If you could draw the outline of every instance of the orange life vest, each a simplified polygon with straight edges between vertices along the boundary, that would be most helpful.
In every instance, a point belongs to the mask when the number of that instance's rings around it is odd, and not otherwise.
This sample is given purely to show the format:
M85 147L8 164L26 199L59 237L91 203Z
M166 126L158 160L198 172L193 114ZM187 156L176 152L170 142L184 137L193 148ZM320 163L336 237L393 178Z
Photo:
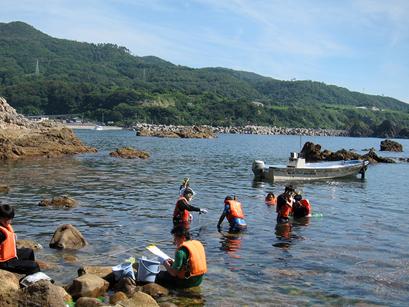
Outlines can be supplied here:
M185 200L188 206L189 204L188 200L184 197L180 197L177 202L175 208L173 216L183 221L188 221L189 213L189 211L185 210L180 214L178 214L178 202L181 200Z
M229 222L234 218L239 218L244 219L244 215L242 211L242 207L240 202L233 200L228 200L226 201L225 202L225 206L229 205L230 207L230 212L227 216L227 218Z
M305 207L307 208L307 215L310 214L311 214L311 207L310 203L308 199L304 199L302 200L301 200L300 204Z
M178 273L178 277L182 279L187 279L192 276L196 276L201 275L207 272L207 267L205 251L203 246L201 242L196 240L191 240L185 242L178 247L176 251L182 247L186 247L188 249L189 253L188 265L190 273L189 277L185 277L186 265L184 263Z
M277 197L276 196L274 197L270 200L267 200L267 197L265 200L266 203L271 204L277 204Z
M5 235L5 239L0 246L0 262L4 262L13 258L16 258L17 256L15 237L14 231L11 225L6 226L8 227L0 226L1 232L2 230Z

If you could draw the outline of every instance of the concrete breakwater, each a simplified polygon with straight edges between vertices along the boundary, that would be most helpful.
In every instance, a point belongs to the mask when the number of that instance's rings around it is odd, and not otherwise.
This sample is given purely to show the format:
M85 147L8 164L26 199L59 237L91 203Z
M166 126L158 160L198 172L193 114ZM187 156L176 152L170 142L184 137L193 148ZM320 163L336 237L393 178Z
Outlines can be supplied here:
M213 133L247 134L259 134L282 135L304 135L327 136L349 136L348 131L346 130L321 129L305 128L270 127L262 126L252 126L241 126L235 127L231 126L225 127L210 127L213 129ZM138 123L137 125L133 126L132 130L137 131L141 129L147 129L154 133L165 132L174 132L179 130L186 127L185 126L165 125L159 125L143 123Z

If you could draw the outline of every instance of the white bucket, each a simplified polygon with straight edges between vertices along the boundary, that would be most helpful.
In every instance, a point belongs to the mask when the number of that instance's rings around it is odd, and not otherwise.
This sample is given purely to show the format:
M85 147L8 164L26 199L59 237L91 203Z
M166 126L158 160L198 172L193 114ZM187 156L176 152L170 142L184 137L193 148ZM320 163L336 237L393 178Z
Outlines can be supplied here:
M115 276L115 280L117 281L124 277L130 277L133 279L135 279L135 277L132 264L131 262L125 262L121 264L114 267L112 267L112 272L113 270Z
M157 260L140 259L140 263L139 264L137 278L139 281L146 282L155 282L156 275L160 272L160 264Z

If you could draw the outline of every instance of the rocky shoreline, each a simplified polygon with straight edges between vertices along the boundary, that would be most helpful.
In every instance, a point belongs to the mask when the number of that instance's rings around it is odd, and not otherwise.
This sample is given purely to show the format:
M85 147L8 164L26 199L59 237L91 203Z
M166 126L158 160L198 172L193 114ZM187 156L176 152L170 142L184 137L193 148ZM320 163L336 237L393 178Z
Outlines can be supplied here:
M160 125L143 123L139 123L133 126L131 130L137 131L137 135L142 136L174 137L188 137L190 136L180 136L178 132L188 129L200 129L209 135L208 138L214 138L213 134L219 133L238 134L250 134L273 135L298 135L329 136L350 136L347 130L320 129L306 128L267 127L263 126L242 126L234 127L232 126L224 127L196 126L189 127L185 126L165 125ZM200 137L193 134L189 137Z
M22 115L17 113L16 110L9 105L4 98L0 97L0 160L15 159L30 157L50 157L65 154L71 155L84 153L97 152L97 149L85 146L75 135L73 130L60 123L34 123L28 120Z

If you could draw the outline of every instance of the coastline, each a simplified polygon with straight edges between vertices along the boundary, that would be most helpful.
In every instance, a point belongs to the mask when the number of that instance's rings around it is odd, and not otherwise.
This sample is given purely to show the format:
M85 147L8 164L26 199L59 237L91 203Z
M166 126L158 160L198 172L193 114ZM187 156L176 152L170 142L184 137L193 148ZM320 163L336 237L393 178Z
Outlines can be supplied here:
M98 125L93 124L89 124L73 123L65 123L64 125L71 129L79 129L92 130ZM114 126L103 126L103 130L122 130L126 129L126 128Z

